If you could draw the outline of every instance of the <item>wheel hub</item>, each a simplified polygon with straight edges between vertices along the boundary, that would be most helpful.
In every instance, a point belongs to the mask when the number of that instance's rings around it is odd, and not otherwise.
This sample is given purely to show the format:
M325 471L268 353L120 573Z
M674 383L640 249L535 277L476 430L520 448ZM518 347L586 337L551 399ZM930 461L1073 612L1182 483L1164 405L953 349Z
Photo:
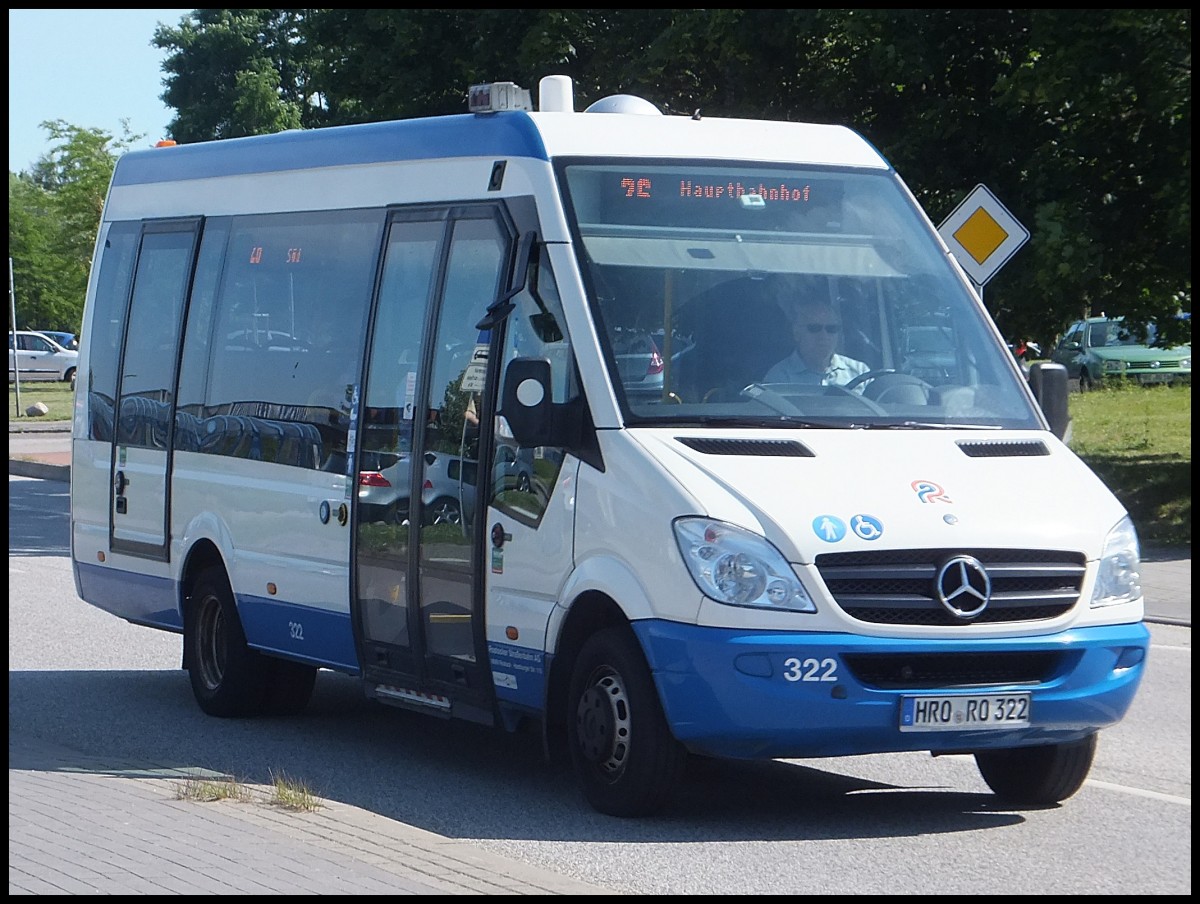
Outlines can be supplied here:
M219 603L213 599L207 599L201 603L202 607L198 635L200 672L205 686L211 691L218 689L223 679L226 665L227 653L225 645L224 620Z
M576 714L576 733L580 749L585 758L610 774L620 773L627 759L631 732L628 701L620 681L613 675L605 675L594 682L581 697Z

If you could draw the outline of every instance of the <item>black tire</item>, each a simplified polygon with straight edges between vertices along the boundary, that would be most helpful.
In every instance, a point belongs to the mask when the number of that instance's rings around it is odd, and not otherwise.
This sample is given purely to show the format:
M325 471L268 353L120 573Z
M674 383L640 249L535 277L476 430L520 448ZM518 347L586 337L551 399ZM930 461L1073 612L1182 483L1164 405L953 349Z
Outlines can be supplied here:
M1095 387L1095 382L1086 369L1080 371L1079 386L1080 392L1087 392L1092 391Z
M201 572L192 588L186 614L184 642L187 666L194 694L201 709L207 714L220 717L240 717L260 714L266 707L270 661L248 647L226 575L220 567L210 567Z
M984 780L996 795L1009 802L1026 805L1048 805L1058 803L1074 795L1084 783L1089 773L1096 752L1098 735L1094 734L1080 741L1062 744L975 752L975 760Z
M595 810L612 816L635 817L650 815L662 809L671 796L686 760L685 751L668 729L654 682L637 640L627 627L603 629L585 643L573 667L568 698L567 727L569 752L585 797Z

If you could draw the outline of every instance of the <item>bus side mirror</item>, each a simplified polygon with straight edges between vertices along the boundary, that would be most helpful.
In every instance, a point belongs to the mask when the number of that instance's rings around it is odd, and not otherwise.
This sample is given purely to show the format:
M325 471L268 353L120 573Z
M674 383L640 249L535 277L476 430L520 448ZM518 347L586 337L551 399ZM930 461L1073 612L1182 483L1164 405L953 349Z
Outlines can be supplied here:
M1065 442L1069 440L1070 426L1070 417L1068 407L1069 386L1066 367L1061 364L1046 362L1038 362L1030 365L1029 382L1034 395L1045 415L1053 433Z
M530 358L515 358L507 364L501 397L500 414L505 417L514 437L521 446L532 447L561 445L554 435L554 422L551 386L551 368L549 360Z

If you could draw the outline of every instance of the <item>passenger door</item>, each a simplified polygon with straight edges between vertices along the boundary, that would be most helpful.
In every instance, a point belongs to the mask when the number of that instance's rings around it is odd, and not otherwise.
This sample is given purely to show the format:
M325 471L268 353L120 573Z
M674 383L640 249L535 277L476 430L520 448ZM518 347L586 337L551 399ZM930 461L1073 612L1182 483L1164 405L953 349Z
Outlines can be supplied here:
M142 233L127 314L117 389L115 439L110 469L110 545L115 550L164 560L168 557L167 514L170 506L168 473L170 468L181 327L201 224L199 220L149 224Z
M360 632L364 675L377 694L406 703L450 710L452 697L461 708L490 707L491 681L484 644L481 539L473 514L478 511L479 423L490 416L494 392L486 382L488 337L476 327L499 289L513 245L512 232L496 206L482 205L396 215L389 227L381 283L373 327L360 430L363 461L385 452L408 461L408 467L393 468L409 485L393 488L396 507L358 504L355 508L355 616ZM377 472L360 474L359 502L380 498Z

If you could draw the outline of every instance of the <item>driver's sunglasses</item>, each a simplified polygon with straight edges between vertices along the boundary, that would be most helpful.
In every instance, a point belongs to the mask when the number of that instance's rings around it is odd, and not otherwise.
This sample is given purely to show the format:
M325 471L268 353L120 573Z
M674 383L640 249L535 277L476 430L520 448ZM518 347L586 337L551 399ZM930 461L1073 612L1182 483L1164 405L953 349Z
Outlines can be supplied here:
M837 324L821 324L812 323L804 325L809 333L818 334L823 330L827 333L832 334L836 334L840 332L841 327Z

